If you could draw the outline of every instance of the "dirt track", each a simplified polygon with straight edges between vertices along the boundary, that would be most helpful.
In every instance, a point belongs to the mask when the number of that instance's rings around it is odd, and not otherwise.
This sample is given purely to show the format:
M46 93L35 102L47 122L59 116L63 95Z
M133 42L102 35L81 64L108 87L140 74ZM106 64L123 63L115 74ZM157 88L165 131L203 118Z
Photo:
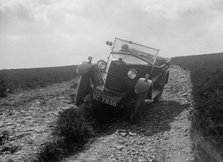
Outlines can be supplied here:
M161 102L146 105L140 119L139 124L131 125L123 121L119 121L112 123L104 133L93 142L87 145L84 151L83 151L77 155L70 157L64 160L69 162L78 161L150 161L157 161L180 162L193 161L193 148L190 136L191 121L189 121L190 111L192 110L191 89L191 85L189 73L176 66L171 66L170 77L169 82L166 86L163 94Z
M76 155L67 158L63 161L152 161L163 161L176 162L193 161L193 149L190 137L190 132L191 124L189 120L192 102L191 95L191 85L189 73L181 69L177 66L172 66L171 69L169 82L166 86L163 94L161 102L146 105L143 113L138 124L131 125L121 119L109 124L105 130L95 139L87 144L82 152ZM7 140L0 148L0 161L6 161L9 159L16 161L21 161L35 159L35 155L38 151L39 147L50 138L51 128L53 128L58 112L64 109L71 107L69 95L73 94L74 90L70 88L71 82L53 85L46 88L23 92L17 94L13 94L6 98L0 100L1 109L0 114L1 121L0 126L1 131L6 130L10 133ZM9 147L8 151L2 150Z

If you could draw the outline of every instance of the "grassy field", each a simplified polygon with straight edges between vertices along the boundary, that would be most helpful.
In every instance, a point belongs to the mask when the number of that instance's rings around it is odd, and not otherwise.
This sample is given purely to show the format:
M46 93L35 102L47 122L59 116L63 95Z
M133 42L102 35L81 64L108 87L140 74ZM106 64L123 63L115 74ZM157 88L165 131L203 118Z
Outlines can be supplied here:
M195 103L195 111L193 117L193 125L202 132L207 139L212 142L215 146L219 147L223 145L223 86L223 53L213 53L215 54L199 55L172 58L172 63L180 66L185 69L189 69L191 72L191 78L193 85L193 95Z
M74 78L76 74L76 66L63 66L59 67L55 67L41 68L21 69L16 69L0 70L0 86L2 90L0 91L2 91L6 88L10 90L12 92L17 90L32 89L39 87L44 87L48 85L53 83L57 83L70 80Z

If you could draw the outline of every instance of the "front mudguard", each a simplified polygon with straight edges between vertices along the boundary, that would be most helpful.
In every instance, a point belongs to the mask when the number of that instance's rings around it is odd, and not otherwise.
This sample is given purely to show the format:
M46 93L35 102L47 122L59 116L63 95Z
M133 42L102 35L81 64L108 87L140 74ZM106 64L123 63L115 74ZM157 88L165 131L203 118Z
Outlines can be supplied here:
M76 70L77 74L82 75L92 71L94 68L92 68L96 65L92 64L91 64L87 62L83 62L79 65L78 66Z
M82 75L88 74L90 78L94 85L94 87L104 84L104 83L101 72L98 70L100 69L98 69L96 64L90 64L87 62L83 62L79 65L78 66L76 70L77 74Z
M78 85L76 93L75 102L75 103L77 106L83 103L84 101L85 96L90 92L90 77L88 73L86 74L84 74L80 76Z
M136 98L136 103L134 109L132 111L130 118L133 123L137 118L141 111L145 102L146 97L147 99L148 94L146 93L150 93L149 96L151 96L151 92L152 91L150 91L153 85L152 81L148 79L144 78L140 78L136 84L135 87L134 92L135 90Z
M152 88L153 84L152 80L151 80L144 78L140 78L136 84L135 87L135 93L138 95L145 93L147 93L150 88Z

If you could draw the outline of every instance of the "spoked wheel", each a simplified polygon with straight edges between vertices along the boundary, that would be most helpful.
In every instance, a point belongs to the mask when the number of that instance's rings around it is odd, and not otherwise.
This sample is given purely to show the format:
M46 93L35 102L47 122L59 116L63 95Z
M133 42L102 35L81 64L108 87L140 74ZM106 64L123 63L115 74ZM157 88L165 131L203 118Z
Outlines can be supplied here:
M83 103L84 101L84 97L88 94L90 87L90 78L89 74L84 74L80 76L79 82L76 93L76 100L75 102L77 106Z
M130 118L131 122L135 122L137 120L138 116L142 109L142 108L144 105L146 97L146 93L142 93L144 94L139 94L136 98L136 102L135 106L132 111Z

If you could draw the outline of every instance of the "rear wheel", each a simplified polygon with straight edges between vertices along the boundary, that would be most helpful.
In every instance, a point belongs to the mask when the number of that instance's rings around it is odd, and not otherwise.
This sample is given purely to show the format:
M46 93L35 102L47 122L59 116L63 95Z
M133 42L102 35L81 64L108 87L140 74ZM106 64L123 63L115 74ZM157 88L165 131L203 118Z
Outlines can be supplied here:
M137 95L136 99L136 103L135 106L132 111L130 118L131 121L134 122L136 121L138 117L140 112L141 112L142 108L144 105L146 97L146 93L141 94Z
M80 76L79 82L76 93L76 97L75 102L77 106L83 103L84 101L84 97L88 94L90 87L90 77L88 73L86 74L84 74Z
M161 100L161 98L164 88L166 80L166 77L162 78L159 88L160 92L159 95L158 95L154 98L154 102L157 102Z
M159 96L158 94L154 99L154 102L157 102L161 100L162 92L163 94L164 84L163 86L160 90Z

